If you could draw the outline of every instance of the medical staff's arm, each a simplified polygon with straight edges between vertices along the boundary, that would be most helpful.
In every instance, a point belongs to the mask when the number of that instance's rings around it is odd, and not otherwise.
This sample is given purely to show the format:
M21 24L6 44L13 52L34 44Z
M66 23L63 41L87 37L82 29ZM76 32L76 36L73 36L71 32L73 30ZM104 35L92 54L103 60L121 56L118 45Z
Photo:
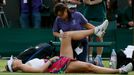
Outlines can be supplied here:
M60 37L61 37L59 32L53 32L53 35L59 38Z
M85 27L83 28L90 29L95 28L95 26L89 23L87 23L83 25Z

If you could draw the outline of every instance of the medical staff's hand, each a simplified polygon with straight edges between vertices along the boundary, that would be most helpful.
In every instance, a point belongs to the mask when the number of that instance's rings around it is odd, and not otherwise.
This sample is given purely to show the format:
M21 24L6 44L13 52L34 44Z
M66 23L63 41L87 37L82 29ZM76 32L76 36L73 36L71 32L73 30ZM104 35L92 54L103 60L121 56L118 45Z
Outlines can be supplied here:
M66 32L64 32L60 34L60 38L66 38L68 35L67 36Z

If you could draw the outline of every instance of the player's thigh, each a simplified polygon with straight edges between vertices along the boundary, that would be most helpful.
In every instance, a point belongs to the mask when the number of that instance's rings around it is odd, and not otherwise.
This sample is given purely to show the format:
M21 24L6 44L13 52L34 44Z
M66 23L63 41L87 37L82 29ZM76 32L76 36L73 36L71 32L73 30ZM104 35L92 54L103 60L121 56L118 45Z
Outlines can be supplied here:
M70 65L68 65L66 70L65 71L65 72L70 73L85 73L90 72L90 64L88 63L83 62L79 61L73 61L68 64Z

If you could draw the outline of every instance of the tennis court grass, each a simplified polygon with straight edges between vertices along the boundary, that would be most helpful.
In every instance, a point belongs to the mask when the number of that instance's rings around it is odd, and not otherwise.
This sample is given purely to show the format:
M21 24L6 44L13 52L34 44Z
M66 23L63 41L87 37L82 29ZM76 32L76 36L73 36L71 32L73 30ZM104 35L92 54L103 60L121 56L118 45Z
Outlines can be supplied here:
M8 60L0 60L0 75L101 75L99 74L86 74L88 73L84 74L85 73L81 74L83 73L79 74L78 73L64 74L58 74L44 73L23 73L19 72L19 74L17 71L17 73L3 72L1 71L4 70L4 66L6 65L6 61ZM108 67L109 63L108 65L108 61L103 61L103 62L105 65L105 67ZM121 75L119 74L100 74L103 75ZM134 72L129 72L128 75L134 75Z

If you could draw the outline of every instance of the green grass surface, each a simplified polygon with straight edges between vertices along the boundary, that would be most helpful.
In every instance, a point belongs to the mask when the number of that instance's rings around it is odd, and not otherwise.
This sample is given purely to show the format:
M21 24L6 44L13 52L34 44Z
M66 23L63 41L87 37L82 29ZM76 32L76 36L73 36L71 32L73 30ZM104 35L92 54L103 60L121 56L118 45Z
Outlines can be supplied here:
M0 60L0 70L4 69L4 67L6 64L6 60Z
M88 73L84 74L80 73L82 74L75 73L67 74L58 74L44 73L26 73L16 72L12 73L8 72L2 72L3 69L4 71L4 66L6 65L6 61L8 60L0 60L0 75L101 75L99 74L86 74ZM103 61L103 62L105 65L105 67L108 67L109 63L108 65L108 61ZM103 75L121 75L119 74L100 74ZM134 75L134 72L129 72L128 75Z

